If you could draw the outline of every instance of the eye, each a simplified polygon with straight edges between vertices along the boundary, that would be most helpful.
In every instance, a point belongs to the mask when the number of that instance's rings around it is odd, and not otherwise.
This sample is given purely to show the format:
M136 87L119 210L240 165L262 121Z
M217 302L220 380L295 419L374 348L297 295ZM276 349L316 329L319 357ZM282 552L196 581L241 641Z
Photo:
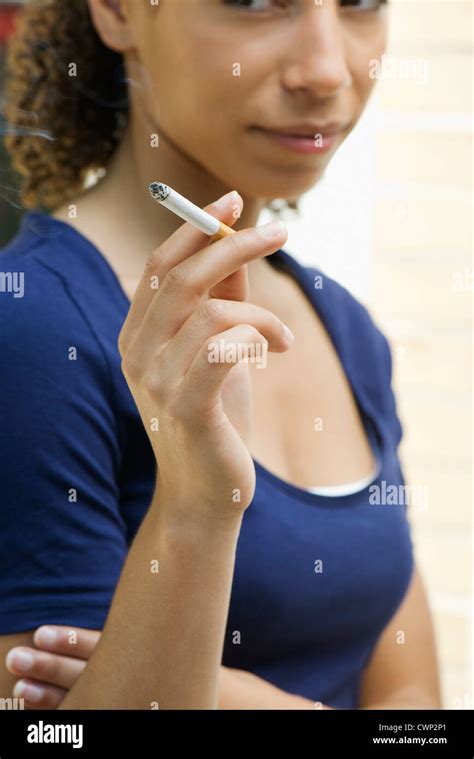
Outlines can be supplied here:
M253 12L263 11L271 9L272 5L281 7L287 5L286 0L222 0L223 4L252 11Z
M340 7L344 9L352 10L371 11L379 10L383 4L387 4L388 0L339 0Z
M276 6L281 7L287 7L289 0L222 0L222 4L255 12L264 11ZM378 10L382 5L387 3L389 0L338 0L340 7L350 10L358 10L367 11Z

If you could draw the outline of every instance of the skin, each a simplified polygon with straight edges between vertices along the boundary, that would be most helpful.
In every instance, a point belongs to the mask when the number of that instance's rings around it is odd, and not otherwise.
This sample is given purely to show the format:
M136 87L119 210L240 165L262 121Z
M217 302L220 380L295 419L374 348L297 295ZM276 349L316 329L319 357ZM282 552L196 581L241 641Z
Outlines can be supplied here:
M416 569L406 598L386 628L377 645L363 677L360 709L441 708L437 673L435 643L426 594L420 574ZM49 625L38 628L32 637L34 646L24 646L12 649L7 658L8 668L12 674L20 677L37 701L26 701L27 709L55 709L84 669L100 637L100 631ZM330 707L285 692L251 673L221 667L219 678L219 709L309 709ZM18 666L19 660L15 655L20 649L31 654L31 665L26 671ZM400 630L404 631L406 639L411 645L400 646L396 639ZM46 633L51 630L56 634L52 643ZM71 643L71 631L76 633L75 642ZM35 687L41 689L37 694Z
M295 198L312 187L320 179L334 152L358 121L375 81L367 76L369 61L383 54L386 36L385 9L372 13L339 11L335 0L316 7L311 0L298 3L292 11L270 10L262 14L224 6L219 0L186 0L186 4L162 1L158 7L138 2L121 2L122 14L113 13L105 0L88 1L97 28L105 44L125 55L129 78L137 83L129 88L132 114L128 131L100 186L77 200L79 222L87 225L87 234L107 252L112 243L103 224L104 213L114 217L113 265L131 280L138 281L149 254L183 222L172 213L158 211L154 202L145 202L143 188L156 178L165 177L166 182L201 207L232 189L238 189L245 205L235 225L236 230L255 225L262 207L273 197ZM250 131L251 125L277 126L305 122L341 121L346 126L329 152L309 156L292 154ZM250 281L269 284L270 266L259 260L249 267ZM160 148L150 148L150 135L159 133ZM241 77L232 76L232 65L239 61L242 67ZM54 213L71 222L67 207ZM351 86L344 86L351 76Z
M10 652L6 669L0 676L1 691L8 694L19 676L44 687L43 700L26 702L27 708L147 708L156 699L162 708L314 708L314 702L283 691L252 674L219 666L236 546L243 512L252 499L255 475L249 451L279 475L303 487L344 482L366 475L373 462L348 384L324 328L294 282L272 268L264 258L285 243L286 232L266 241L253 229L265 204L273 197L296 198L317 183L338 146L358 121L374 83L367 75L370 60L382 56L386 39L386 11L343 11L334 0L316 6L312 0L278 3L258 1L266 10L258 13L227 7L218 0L186 0L186 6L162 0L158 8L147 3L88 0L92 16L102 41L125 56L130 79L131 116L128 128L102 182L76 199L74 220L65 205L52 214L76 226L103 252L133 302L119 340L125 376L148 431L150 417L160 418L160 438L149 437L160 465L160 485L129 553L103 632L79 632L74 652L61 635L57 647L45 646L35 631L0 638L0 655ZM379 640L364 675L360 708L439 708L440 699L433 629L422 580L417 569L403 602ZM162 179L202 207L235 187L240 194L209 210L239 233L215 244L171 214L144 200L143 188L154 179ZM326 153L309 155L291 153L250 130L253 125L275 127L307 121L323 123L336 120L345 124L333 148ZM248 365L211 365L203 359L208 338L225 333L228 340L269 343L269 366L263 373ZM343 437L328 436L320 448L303 430L308 413L301 400L319 402L331 429L343 429ZM177 570L159 575L162 590L157 601L155 578L143 576L143 557L160 555ZM37 662L25 673L15 663L17 646L27 646ZM265 421L282 402L294 423L291 430L277 417L275 431ZM161 645L153 667L136 653L156 649L157 638ZM178 610L171 600L186 589L190 602ZM182 452L179 482L169 451ZM395 635L404 629L409 646L396 645ZM150 275L159 275L159 291L150 291ZM238 486L242 499L237 506L228 496ZM150 134L159 133L160 149L150 147ZM241 62L242 76L232 77L233 63ZM294 344L285 337L284 323L296 336ZM200 572L186 572L201 556ZM140 631L127 621L140 616ZM297 370L301 383L289 382ZM104 218L114 218L114 225L104 225Z

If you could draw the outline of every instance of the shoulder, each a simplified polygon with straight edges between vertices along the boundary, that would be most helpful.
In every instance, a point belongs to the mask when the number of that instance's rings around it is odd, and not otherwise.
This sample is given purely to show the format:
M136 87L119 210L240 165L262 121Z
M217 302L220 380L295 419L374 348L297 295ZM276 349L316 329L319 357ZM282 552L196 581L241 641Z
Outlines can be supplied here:
M2 358L0 377L1 414L0 449L3 470L8 469L9 497L27 513L28 499L35 488L41 498L52 497L52 489L67 491L65 483L79 483L89 492L98 492L101 486L114 489L114 472L120 460L122 442L118 425L118 403L108 358L89 321L89 314L79 304L70 280L48 265L48 251L43 250L44 242L20 247L16 243L0 250L0 272L21 275L23 287L0 292L0 354ZM61 504L61 495L55 490L55 496ZM28 481L21 482L26 472Z
M95 378L107 371L107 364L100 345L83 309L71 289L71 281L64 277L48 259L52 244L44 240L30 240L18 235L6 246L0 250L0 350L5 363L4 382L10 374L12 379L27 371L31 373L30 377L45 386L49 379L63 375L75 352L79 355L82 369L94 370Z
M0 551L0 634L32 629L47 621L95 628L105 618L127 549L127 530L121 510L118 476L122 460L122 447L106 361L87 319L87 310L81 309L69 270L57 271L49 262L65 252L65 244L53 250L51 242L26 240L22 236L0 251L0 271L5 285L0 292L0 352L2 367L0 374L0 475L2 483L2 505L0 509L0 533L9 550ZM81 602L71 604L72 592Z

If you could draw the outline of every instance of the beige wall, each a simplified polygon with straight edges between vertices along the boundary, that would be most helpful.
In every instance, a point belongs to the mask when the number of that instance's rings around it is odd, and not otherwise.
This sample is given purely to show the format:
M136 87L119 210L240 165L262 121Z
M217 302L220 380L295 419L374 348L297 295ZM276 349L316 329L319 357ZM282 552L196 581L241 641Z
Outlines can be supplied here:
M369 305L392 343L394 354L394 381L405 435L400 452L408 483L425 489L428 501L414 506L410 511L417 558L426 582L433 610L440 653L444 708L473 708L471 675L472 563L472 467L471 366L472 248L471 205L472 177L470 119L472 108L472 64L469 51L472 31L472 3L452 0L391 0L391 30L388 54L401 64L378 83L376 99L380 117L376 140L377 197L373 296Z

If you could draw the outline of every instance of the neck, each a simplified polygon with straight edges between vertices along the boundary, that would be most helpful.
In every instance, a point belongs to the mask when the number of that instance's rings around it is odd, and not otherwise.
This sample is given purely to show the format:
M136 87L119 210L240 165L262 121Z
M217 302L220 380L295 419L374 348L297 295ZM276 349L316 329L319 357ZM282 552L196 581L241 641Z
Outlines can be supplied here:
M152 180L163 181L201 207L206 205L234 188L226 186L216 177L210 174L175 145L169 137L160 132L159 147L150 147L151 128L143 122L131 119L119 144L108 166L106 175L96 187L85 194L90 196L91 210L100 208L101 218L113 218L117 236L126 241L135 240L134 250L130 250L130 267L142 269L148 255L174 232L184 221L164 207L159 208L148 194L147 186ZM243 196L244 205L241 217L234 223L233 228L240 229L256 225L261 211L265 204L265 199L247 198ZM271 268L264 259L249 263L249 281L260 279Z

